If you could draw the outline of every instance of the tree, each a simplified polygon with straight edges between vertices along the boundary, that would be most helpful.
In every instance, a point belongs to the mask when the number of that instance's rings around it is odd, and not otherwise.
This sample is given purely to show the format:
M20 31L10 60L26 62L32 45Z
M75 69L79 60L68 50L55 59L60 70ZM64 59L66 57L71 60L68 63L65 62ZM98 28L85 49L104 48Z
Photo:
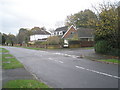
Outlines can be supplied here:
M103 4L100 4L100 8L102 12L100 13L99 14L99 19L97 23L96 21L96 30L95 35L105 40L108 40L114 42L118 42L116 41L117 39L118 34L117 36L118 30L118 12L116 6L117 5L113 5L108 3L107 5Z
M2 33L0 31L0 44L2 44Z
M16 36L18 44L27 43L30 39L31 32L28 30L23 28L22 27L19 31L18 35Z
M12 46L16 43L16 39L15 35L12 34L8 34L7 36L6 43L12 45Z
M65 24L68 26L73 25L77 27L77 28L82 27L86 27L93 28L95 25L92 24L95 23L97 21L97 17L95 13L88 9L87 9L83 11L81 11L73 15L67 16L67 18Z
M103 40L108 42L109 44L109 51L115 53L114 51L115 51L119 48L118 43L118 35L119 37L118 30L119 32L118 25L118 21L120 20L118 16L118 9L117 4L108 3L106 4L100 4L99 8L100 12L98 14L98 18L99 18L97 22L96 21L96 25L95 38L96 44L100 42L99 41ZM103 49L105 49L104 47Z
M8 38L7 34L3 33L2 36L2 44L5 45L6 44L7 36Z

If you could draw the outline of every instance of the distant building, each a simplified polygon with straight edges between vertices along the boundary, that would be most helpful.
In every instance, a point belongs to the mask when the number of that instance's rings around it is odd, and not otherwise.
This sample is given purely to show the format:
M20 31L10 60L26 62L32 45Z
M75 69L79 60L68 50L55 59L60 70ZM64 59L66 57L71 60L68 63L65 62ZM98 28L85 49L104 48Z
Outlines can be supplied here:
M57 28L52 35L61 37L61 39L64 39L64 45L62 46L67 47L68 47L69 43L69 40L77 40L81 42L82 42L81 45L82 46L93 46L94 36L93 34L94 30L93 29L85 28L80 27L82 28L78 28L76 29L73 25L69 27L66 26L64 27ZM92 42L89 42L90 41Z
M57 28L52 34L52 36L58 36L62 38L63 39L70 39L74 37L75 36L77 36L79 40L84 41L93 41L94 36L93 35L94 30L93 29L85 28L81 28L83 27L76 29L72 24L70 27L66 26Z
M57 36L62 37L68 29L68 26L63 26L65 27L60 27L55 30L52 34L52 36Z
M94 33L93 35L94 31L93 29L85 28L79 28L78 30L77 28L78 36L78 37L80 41L94 41Z
M32 31L32 35L30 37L30 41L44 41L49 37L52 35L44 29L43 28L35 27L31 29Z

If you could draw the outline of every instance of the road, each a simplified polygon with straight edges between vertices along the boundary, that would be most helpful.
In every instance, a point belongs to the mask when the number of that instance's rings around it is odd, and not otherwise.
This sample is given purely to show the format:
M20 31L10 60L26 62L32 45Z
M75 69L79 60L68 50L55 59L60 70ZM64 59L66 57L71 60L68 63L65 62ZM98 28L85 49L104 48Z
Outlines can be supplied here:
M33 74L37 78L48 85L55 88L118 88L118 81L120 78L119 76L118 78L118 65L108 64L106 64L89 60L84 58L79 58L77 54L78 53L82 52L86 53L91 50L85 51L86 50L78 51L77 49L73 50L68 50L68 49L63 51L59 50L43 50L45 51L39 50L33 50L22 48L14 47L10 47L4 46L4 48L8 49L12 55L13 55L22 63L23 63L27 70ZM93 51L92 48L91 51ZM71 52L73 53L70 53Z

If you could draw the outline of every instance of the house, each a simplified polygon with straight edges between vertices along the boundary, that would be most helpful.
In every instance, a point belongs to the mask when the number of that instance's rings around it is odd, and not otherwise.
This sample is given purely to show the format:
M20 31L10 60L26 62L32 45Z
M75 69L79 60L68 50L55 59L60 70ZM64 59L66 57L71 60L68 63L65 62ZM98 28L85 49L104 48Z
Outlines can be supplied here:
M51 36L52 35L43 28L35 27L31 29L32 33L32 35L30 37L30 41L46 41L47 38Z
M63 26L65 27L60 27L55 30L52 34L52 36L57 36L62 37L68 29L68 26Z
M68 26L57 28L52 35L57 36L59 36L63 39L67 39L78 38L78 40L83 41L93 41L94 35L93 34L94 30L93 29L85 28L81 27L76 29L73 25L68 28Z
M88 28L84 28L80 27L82 28L77 29L78 35L79 40L82 41L94 41L94 33L93 35L94 31L95 30Z
M88 46L92 46L93 45L94 37L93 32L95 31L92 29L86 28L81 28L83 27L79 28L78 28L76 29L73 25L68 28L67 26L59 28L56 29L54 33L55 36L60 36L63 40L64 38L64 43L66 47L69 43L67 42L70 40L80 40L78 41L82 42L82 43L83 46L86 46L84 45L83 44L86 44L87 47L87 44L90 43ZM90 41L92 41L92 42L88 42Z

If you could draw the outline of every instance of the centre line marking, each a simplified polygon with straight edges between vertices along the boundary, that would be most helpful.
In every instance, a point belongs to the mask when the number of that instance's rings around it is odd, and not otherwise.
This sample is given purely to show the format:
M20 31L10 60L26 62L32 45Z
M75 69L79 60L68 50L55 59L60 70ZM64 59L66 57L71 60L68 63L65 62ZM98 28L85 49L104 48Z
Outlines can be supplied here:
M65 62L59 61L60 63L64 63Z
M77 66L74 67L85 70L99 74L111 77L118 79L120 79L120 77L109 74L101 72L95 70L87 69L83 67Z

